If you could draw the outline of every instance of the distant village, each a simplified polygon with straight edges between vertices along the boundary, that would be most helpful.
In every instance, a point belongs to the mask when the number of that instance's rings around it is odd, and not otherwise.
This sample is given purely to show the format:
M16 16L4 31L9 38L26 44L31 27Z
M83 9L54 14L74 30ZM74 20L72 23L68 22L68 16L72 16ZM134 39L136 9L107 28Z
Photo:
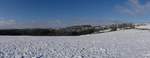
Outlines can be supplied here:
M22 35L37 36L76 36L88 34L97 33L102 33L115 31L120 30L133 29L137 26L139 26L131 23L123 23L121 24L117 24L103 25L96 26L88 25L84 25L72 26L63 28L55 29L50 28L46 29L39 28L27 29L1 29L0 31L0 35L14 35L12 36L18 35Z

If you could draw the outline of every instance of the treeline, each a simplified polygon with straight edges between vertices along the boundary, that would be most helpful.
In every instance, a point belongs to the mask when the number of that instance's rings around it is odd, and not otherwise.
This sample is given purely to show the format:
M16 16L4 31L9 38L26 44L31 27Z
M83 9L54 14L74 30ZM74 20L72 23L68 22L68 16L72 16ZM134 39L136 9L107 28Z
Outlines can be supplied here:
M25 35L38 36L69 36L80 35L89 34L94 32L95 31L91 29L78 31L68 31L61 29L57 30L53 29L3 29L5 30L0 30L0 35L15 35L13 36L18 35Z
M132 29L136 26L134 24L128 23L124 23L122 24L118 24L104 25L99 26L85 25L73 26L64 28L56 29L48 28L50 29L42 29L38 28L32 29L1 29L0 31L0 35L24 35L39 36L73 36L82 35L94 33L97 33L101 31L101 32L105 32L105 30L108 30L110 32L111 31L115 31L123 29Z
M1 29L0 31L0 35L30 35L35 36L33 35L38 36L46 36L54 34L55 30L53 29Z

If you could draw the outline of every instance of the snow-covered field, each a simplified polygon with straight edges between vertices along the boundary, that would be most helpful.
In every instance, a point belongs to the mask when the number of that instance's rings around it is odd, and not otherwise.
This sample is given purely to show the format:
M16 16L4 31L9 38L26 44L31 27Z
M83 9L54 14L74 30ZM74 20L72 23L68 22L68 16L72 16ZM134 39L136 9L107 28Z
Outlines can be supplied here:
M14 36L0 36L0 58L150 58L150 31L148 30L139 30L134 29L130 30L124 30L112 32L97 34L86 35L78 36L62 36L58 37L52 36Z

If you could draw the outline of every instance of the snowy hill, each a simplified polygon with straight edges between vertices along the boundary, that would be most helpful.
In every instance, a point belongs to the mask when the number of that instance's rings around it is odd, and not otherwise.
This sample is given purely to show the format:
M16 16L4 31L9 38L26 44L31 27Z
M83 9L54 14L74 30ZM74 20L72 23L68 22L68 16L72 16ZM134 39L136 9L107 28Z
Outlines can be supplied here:
M0 58L150 58L150 31L148 30L140 30L132 29L130 30L124 30L111 32L99 34L95 34L79 36L62 36L58 37L54 36L49 37L47 36L39 37L41 36L0 36Z

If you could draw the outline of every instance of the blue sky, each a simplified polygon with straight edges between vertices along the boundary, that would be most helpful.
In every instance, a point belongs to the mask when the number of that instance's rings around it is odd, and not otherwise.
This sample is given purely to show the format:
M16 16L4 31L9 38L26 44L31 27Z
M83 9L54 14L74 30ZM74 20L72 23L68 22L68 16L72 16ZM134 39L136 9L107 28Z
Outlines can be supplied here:
M94 25L107 23L114 22L143 22L150 21L150 13L150 1L148 0L0 0L0 28L40 28L57 27L68 26L72 25L89 24L96 24Z

